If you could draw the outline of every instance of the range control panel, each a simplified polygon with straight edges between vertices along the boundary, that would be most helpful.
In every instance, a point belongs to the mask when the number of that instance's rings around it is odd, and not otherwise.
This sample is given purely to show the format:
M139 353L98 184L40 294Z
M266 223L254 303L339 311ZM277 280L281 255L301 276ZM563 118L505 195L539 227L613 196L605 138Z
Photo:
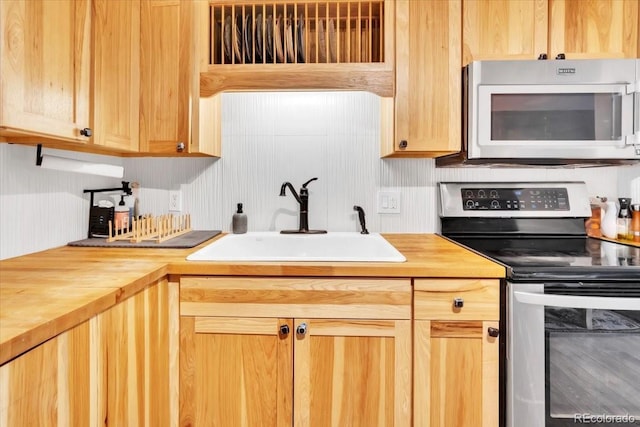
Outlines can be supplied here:
M463 188L461 190L462 206L464 211L475 210L510 211L570 211L568 192L566 188L489 188Z

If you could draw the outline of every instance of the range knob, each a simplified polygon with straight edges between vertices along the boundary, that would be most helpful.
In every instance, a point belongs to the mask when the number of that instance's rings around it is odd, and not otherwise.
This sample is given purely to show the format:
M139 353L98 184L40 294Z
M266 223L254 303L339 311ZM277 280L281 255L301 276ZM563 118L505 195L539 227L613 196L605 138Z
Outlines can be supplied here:
M471 190L466 190L465 193L465 197L468 198L473 198L473 191Z
M474 209L475 207L474 201L472 200L466 200L465 203L466 208L469 209Z
M486 194L484 190L479 190L478 193L478 198L486 198Z
M492 209L499 209L500 207L500 203L496 200L492 200L490 205Z
M490 193L490 198L495 199L499 198L498 197L498 191L496 190L491 190Z

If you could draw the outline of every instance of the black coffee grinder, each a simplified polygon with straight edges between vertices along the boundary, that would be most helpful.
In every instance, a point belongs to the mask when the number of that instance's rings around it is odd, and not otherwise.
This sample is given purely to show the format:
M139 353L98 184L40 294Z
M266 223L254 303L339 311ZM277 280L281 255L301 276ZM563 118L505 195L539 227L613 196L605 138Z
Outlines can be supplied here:
M132 190L129 182L122 181L122 187L99 189L92 189L84 190L83 193L90 193L90 210L88 230L88 238L104 238L109 237L109 231L108 227L109 221L114 221L114 207L106 207L94 206L94 194L102 192L111 192L122 191L124 195L132 195Z

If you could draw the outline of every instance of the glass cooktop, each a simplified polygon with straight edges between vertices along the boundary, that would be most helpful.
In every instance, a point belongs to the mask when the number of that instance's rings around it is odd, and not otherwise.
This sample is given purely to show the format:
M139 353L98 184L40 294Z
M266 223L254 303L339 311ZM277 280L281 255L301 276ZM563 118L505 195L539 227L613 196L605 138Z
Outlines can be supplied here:
M503 264L507 267L508 277L514 280L609 280L640 281L640 248L586 237L513 237L509 238L489 237L449 237L454 241Z

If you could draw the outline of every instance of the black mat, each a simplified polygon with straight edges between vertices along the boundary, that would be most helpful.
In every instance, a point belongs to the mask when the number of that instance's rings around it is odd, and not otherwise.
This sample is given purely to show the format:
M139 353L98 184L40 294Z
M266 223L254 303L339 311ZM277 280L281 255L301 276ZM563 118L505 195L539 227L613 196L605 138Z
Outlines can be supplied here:
M93 238L76 241L68 243L69 246L88 247L103 247L126 248L192 248L219 234L222 231L216 230L194 230L179 236L175 237L160 243L157 243L151 240L138 243L131 243L127 241L106 242L106 238Z

